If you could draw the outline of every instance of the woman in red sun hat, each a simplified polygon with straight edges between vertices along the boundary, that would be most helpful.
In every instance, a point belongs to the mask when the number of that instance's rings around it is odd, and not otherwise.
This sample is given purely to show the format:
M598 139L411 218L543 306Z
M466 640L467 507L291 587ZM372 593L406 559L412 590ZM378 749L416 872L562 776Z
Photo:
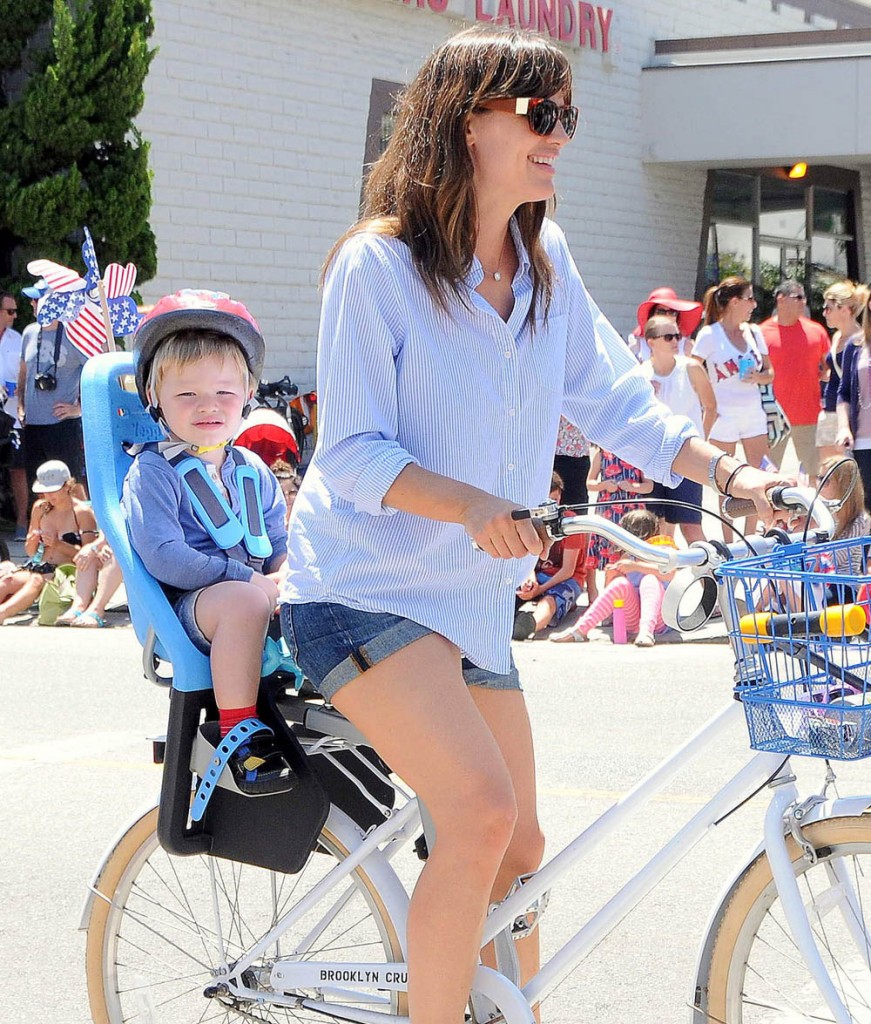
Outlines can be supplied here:
M681 335L681 339L677 355L690 356L692 344L691 340L702 319L703 305L692 300L680 299L674 289L667 287L659 287L650 292L649 297L637 308L637 325L627 340L630 348L641 363L648 360L651 354L644 337L644 328L650 317L658 315L669 316L675 320Z

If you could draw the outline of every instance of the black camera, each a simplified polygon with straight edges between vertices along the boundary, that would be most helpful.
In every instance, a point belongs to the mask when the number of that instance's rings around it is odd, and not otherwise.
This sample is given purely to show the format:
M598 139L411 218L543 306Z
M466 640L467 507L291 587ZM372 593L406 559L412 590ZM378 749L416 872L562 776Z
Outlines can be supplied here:
M35 377L34 383L35 389L42 391L54 391L57 387L57 380L55 375L50 372L44 372Z

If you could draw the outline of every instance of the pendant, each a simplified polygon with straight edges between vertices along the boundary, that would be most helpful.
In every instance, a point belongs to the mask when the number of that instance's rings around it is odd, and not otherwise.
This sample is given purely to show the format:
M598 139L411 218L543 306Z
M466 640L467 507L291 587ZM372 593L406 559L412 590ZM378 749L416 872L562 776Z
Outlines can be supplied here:
M493 275L495 281L497 282L501 281L502 274L498 271L497 270Z

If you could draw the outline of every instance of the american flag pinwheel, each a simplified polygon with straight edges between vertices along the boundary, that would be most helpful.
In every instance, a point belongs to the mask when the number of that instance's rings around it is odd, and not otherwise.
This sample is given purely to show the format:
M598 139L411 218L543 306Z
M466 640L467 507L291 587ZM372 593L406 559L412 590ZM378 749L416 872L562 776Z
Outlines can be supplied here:
M65 332L71 343L86 356L90 357L104 351L109 341L99 295L100 273L90 231L85 226L82 250L87 273L83 279L75 271L49 260L39 259L29 263L27 269L32 275L44 278L52 290L42 301L37 312L37 321L43 325L59 319L65 326ZM135 284L138 269L131 262L124 266L114 263L107 267L102 281L105 293L113 335L123 336L132 333L141 317L130 294Z

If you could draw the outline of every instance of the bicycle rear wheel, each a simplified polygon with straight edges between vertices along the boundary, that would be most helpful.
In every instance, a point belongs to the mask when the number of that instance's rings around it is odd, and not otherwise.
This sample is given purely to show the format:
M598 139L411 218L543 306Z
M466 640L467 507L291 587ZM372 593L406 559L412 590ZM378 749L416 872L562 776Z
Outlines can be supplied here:
M717 1024L815 1024L833 1019L791 939L765 854L761 855L744 871L724 909L708 963L707 974L699 977L696 1020ZM817 852L818 860L811 866L792 839L788 845L820 954L855 1024L871 1024L871 940L871 817L852 817L823 820L809 825L802 832Z
M203 995L221 979L214 972L220 964L219 930L231 961L238 959L350 851L326 825L317 848L300 873L290 876L210 857L171 857L158 845L156 807L137 821L124 835L102 869L87 928L86 967L91 1012L95 1024L119 1024L133 1020L156 1024L191 1024L202 1021L241 1022L260 1021L274 1024L325 1019L312 1011L270 1004L269 974L274 959L297 954L299 959L375 963L402 961L398 932L370 872L361 865L255 963L246 984L264 995L264 1002L236 1001L229 995ZM405 993L367 992L367 1009L407 1014ZM299 994L330 1001L330 994L311 992ZM353 994L344 992L342 1003L354 1002Z

